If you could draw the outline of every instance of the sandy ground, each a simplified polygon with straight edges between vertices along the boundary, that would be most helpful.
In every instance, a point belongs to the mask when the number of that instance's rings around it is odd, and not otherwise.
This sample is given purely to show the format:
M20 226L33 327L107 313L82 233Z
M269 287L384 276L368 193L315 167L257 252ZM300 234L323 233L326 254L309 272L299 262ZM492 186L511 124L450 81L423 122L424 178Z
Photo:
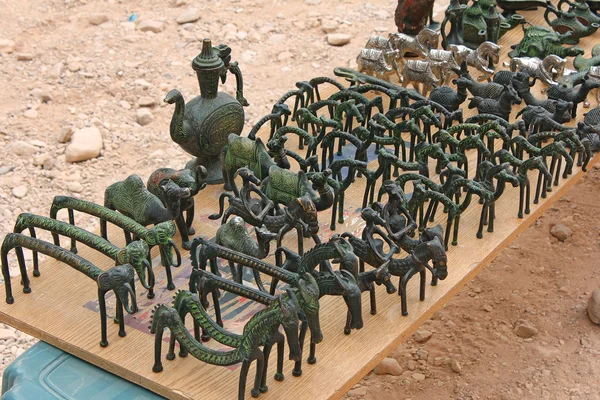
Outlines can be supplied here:
M9 54L0 54L0 80L3 94L0 98L0 239L11 230L16 216L23 211L46 214L53 196L60 193L102 202L104 187L134 172L146 178L157 166L181 168L190 157L169 139L168 126L173 111L161 101L170 89L179 88L187 100L198 94L197 82L188 62L199 53L202 38L229 45L244 74L245 96L251 104L246 110L248 128L270 109L270 105L297 81L327 74L336 66L353 66L356 54L370 35L392 31L395 1L320 0L187 2L183 0L100 1L58 0L4 0L0 2L0 43L14 50ZM404 372L399 376L370 374L347 394L349 398L398 399L600 399L600 328L591 324L584 309L590 293L600 285L596 275L600 256L597 200L600 170L595 169L520 237L420 330L433 333L427 343L407 342L392 353ZM80 163L66 163L64 154L67 143L58 142L72 130L96 126L104 138L102 156ZM1 369L35 341L8 327L0 328ZM563 243L552 237L548 231L555 222L562 222L575 232ZM351 35L350 43L340 47L328 46L325 31ZM526 340L513 333L514 323L524 319L537 333ZM199 18L196 22L181 24L176 21L185 13L193 15L196 7ZM78 224L94 230L93 219L81 219ZM230 78L224 88L233 95L235 80ZM142 23L158 32L142 32ZM138 20L128 22L134 13Z

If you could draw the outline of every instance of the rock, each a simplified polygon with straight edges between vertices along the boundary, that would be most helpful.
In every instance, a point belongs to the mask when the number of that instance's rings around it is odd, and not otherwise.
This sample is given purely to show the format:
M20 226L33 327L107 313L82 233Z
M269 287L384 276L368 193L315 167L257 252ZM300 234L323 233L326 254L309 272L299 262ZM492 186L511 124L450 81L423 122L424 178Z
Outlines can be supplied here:
M279 53L277 57L278 61L285 61L293 57L293 53L292 53L288 51L284 51L284 52Z
M483 310L487 312L491 312L493 311L493 307L491 305L487 304L488 305L484 305Z
M68 142L71 138L74 132L73 127L69 126L67 127L63 127L57 138L59 143L64 143Z
M329 45L336 46L342 46L349 43L352 37L348 34L340 33L331 33L326 36L327 42Z
M397 360L392 358L385 358L374 368L373 372L378 375L390 375L397 376L401 375L403 371Z
M362 386L354 389L351 389L347 394L352 397L361 397L366 396L368 389L366 386Z
M433 334L431 331L425 330L419 330L415 332L414 337L413 335L414 339L417 343L425 343L431 338Z
M148 108L141 108L136 111L136 119L138 123L142 126L145 126L149 124L154 120L154 116Z
M194 8L192 7L187 10L181 14L175 19L178 24L182 24L194 22L200 19L202 15L202 13L198 8Z
M181 7L187 4L187 1L185 0L175 0L175 7Z
M38 147L26 142L18 140L18 141L13 142L10 147L11 147L11 150L15 155L20 156L30 156L38 152L39 151Z
M286 40L286 35L284 34L272 34L267 41L267 44L280 44L285 42Z
M51 154L47 152L45 153L44 153L34 156L33 163L36 166L42 166L51 158Z
M137 29L143 32L148 32L148 31L156 33L158 33L164 30L164 23L159 21L151 20L143 20L138 24Z
M69 182L67 186L67 189L70 191L75 193L79 193L83 191L83 187L81 183L76 181L72 182Z
M537 334L537 329L528 322L523 320L520 320L515 323L515 326L513 332L518 336L522 338L529 338Z
M600 324L600 289L596 289L591 295L588 301L588 315L591 321L596 324Z
M103 146L103 141L102 136L97 127L93 126L78 130L72 135L71 142L66 148L65 152L66 162L76 162L88 160L99 156Z
M20 199L25 197L28 194L29 188L27 185L20 185L13 188L12 191L13 196Z
M27 53L23 52L21 53L17 53L17 60L20 61L29 61L33 60L34 57L32 53Z
M16 167L12 166L3 166L1 167L0 168L0 176L4 175L11 171Z
M109 19L107 15L105 14L96 13L88 16L88 22L93 25L100 25L108 21Z
M462 368L459 362L455 359L451 359L450 365L453 372L457 373L461 373L462 369Z
M132 109L131 108L131 104L125 100L120 100L119 102L120 106L126 110Z
M424 374L420 373L415 373L410 376L416 381L423 381L427 378L426 377Z
M553 225L550 231L551 234L556 238L562 242L566 240L571 236L573 232L570 228L565 225L561 223L560 223Z
M141 107L152 107L156 105L156 103L155 99L149 96L144 96L138 99L138 105Z
M9 54L15 51L15 42L11 40L2 38L0 38L0 53L4 53Z
M0 340L4 340L17 339L16 331L11 329L0 329Z
M339 23L337 21L333 20L323 20L321 25L321 29L322 29L324 33L331 33L335 32L338 28L339 27Z
M37 118L38 114L38 113L36 110L32 109L27 109L29 110L25 111L23 115L27 118L29 119L33 119Z
M61 62L57 62L59 63L54 64L50 70L49 69L48 76L51 78L57 79L61 77L63 70L63 63Z

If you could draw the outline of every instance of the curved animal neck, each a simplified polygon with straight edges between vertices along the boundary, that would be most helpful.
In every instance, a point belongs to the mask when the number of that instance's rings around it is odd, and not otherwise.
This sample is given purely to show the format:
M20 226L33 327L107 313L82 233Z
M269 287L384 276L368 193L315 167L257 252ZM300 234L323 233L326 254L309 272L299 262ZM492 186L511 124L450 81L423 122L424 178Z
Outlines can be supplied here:
M299 265L299 272L311 272L322 262L330 259L335 258L340 256L336 249L328 243L322 243L317 245L310 250L301 257Z
M181 143L187 140L187 136L184 128L184 124L185 102L183 96L179 95L176 99L175 108L171 121L170 126L170 135L173 141L177 143Z

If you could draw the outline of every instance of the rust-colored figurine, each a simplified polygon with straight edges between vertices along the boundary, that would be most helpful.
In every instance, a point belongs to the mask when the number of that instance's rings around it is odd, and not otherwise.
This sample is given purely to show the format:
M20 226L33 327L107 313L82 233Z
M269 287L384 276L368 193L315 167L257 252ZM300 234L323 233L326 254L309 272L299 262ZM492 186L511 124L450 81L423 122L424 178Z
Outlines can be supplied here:
M425 26L432 12L434 4L434 0L398 0L398 4L395 13L395 23L399 32L405 33L411 35L417 35Z

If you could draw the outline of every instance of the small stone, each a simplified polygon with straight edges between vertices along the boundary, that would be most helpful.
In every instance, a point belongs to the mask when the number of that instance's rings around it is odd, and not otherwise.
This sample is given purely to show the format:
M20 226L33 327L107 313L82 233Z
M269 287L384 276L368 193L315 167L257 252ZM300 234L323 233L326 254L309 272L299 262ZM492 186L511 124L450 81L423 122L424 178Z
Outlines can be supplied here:
M88 22L93 25L100 25L108 21L109 19L107 15L106 14L102 14L96 13L97 14L92 14L88 16Z
M83 187L81 183L76 181L72 182L69 182L67 186L68 190L75 193L79 193L83 191Z
M425 330L419 330L415 332L414 336L414 340L418 343L425 343L431 338L433 334L431 331Z
M537 334L537 329L530 324L528 322L523 320L520 320L515 323L515 327L513 331L516 335L522 338L529 338Z
M416 381L423 381L427 378L426 377L424 374L420 373L415 373L410 376Z
M378 375L389 375L398 376L402 374L402 369L397 360L392 358L385 358L374 368L373 372Z
M151 20L143 20L138 24L137 29L143 32L148 32L148 31L156 33L158 33L164 30L164 23L159 21Z
M125 100L120 100L119 102L120 106L126 110L132 109L131 108L131 104Z
M333 20L323 20L321 25L321 29L322 29L324 33L331 33L335 32L338 28L339 27L339 23L337 21Z
M155 106L156 102L155 99L149 96L144 96L140 98L139 97L138 104L141 107L151 107Z
M268 44L280 44L286 41L286 35L284 34L272 34L267 41Z
M17 339L16 331L15 331L11 329L0 329L0 340L4 340Z
M489 305L485 305L483 308L483 310L487 312L491 312L493 311L493 307L492 306L488 304Z
M366 396L368 389L366 386L362 386L354 389L351 389L347 394L352 397L361 397Z
M63 67L64 67L62 62L57 62L59 63L54 64L50 70L49 69L48 75L50 78L57 79L61 77L63 71Z
M148 108L141 108L136 111L136 119L138 123L142 126L145 126L149 124L154 120L154 116Z
M0 168L0 176L4 175L11 171L16 167L12 166L3 166L1 167Z
M99 156L103 146L103 142L101 133L96 126L86 127L75 132L72 137L71 142L67 147L65 151L66 162L75 162L88 160Z
M15 51L15 42L11 40L2 38L0 38L0 53L4 53L9 54Z
M74 131L73 127L69 126L67 127L63 127L57 138L59 143L67 143L71 138L74 132Z
M190 8L181 14L176 18L176 22L179 24L191 23L196 21L200 19L202 15L202 12L197 8Z
M18 156L30 156L38 152L39 148L29 143L22 141L19 140L14 142L10 146L13 153Z
M236 37L240 40L244 40L248 37L248 33L245 31L239 31L236 33Z
M562 286L557 290L561 293L568 293L568 288L564 286Z
M187 4L187 0L175 0L175 7L181 7Z
M453 372L457 373L461 373L462 369L462 368L459 362L455 359L451 359L451 361L450 365Z
M561 223L557 223L559 224L556 224L551 228L550 233L556 238L562 242L566 240L571 236L573 232L570 228L565 225Z
M34 57L32 53L27 53L23 52L21 53L17 53L17 60L20 61L29 61L33 60Z
M600 289L596 289L591 295L588 301L588 315L591 321L596 324L600 324Z
M279 53L277 57L278 61L285 61L293 57L293 53L286 51Z
M327 42L329 45L336 46L342 46L349 43L352 37L348 34L340 33L331 33L326 36Z
M33 119L37 118L38 114L38 112L37 111L33 109L28 109L30 110L25 111L23 115L27 118L29 119Z
M27 185L21 185L14 187L12 191L13 196L20 199L21 198L23 198L28 194L29 188Z
M51 154L46 152L47 153L44 153L34 156L33 163L36 166L42 166L51 158Z

